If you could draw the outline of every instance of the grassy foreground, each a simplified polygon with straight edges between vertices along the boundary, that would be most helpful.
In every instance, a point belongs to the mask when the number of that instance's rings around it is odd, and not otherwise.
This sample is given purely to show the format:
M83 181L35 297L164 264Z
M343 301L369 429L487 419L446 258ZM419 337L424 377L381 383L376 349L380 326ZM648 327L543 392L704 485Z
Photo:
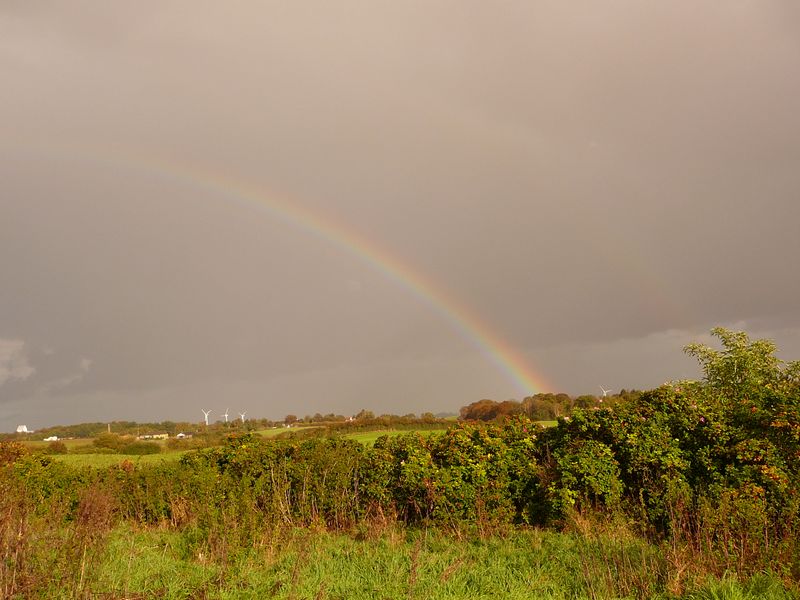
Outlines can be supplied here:
M692 590L671 589L669 560L655 547L638 540L594 539L582 535L523 530L507 537L468 541L431 531L384 531L377 535L354 536L297 530L267 535L257 547L244 549L226 545L225 538L214 540L195 530L172 532L118 527L112 531L103 549L92 559L85 555L71 585L62 580L57 587L45 589L35 597L60 598L89 597L118 598L208 598L231 599L260 598L334 600L412 599L429 600L627 598L765 598L786 599L795 597L777 579L765 574L742 583L732 579L699 581Z

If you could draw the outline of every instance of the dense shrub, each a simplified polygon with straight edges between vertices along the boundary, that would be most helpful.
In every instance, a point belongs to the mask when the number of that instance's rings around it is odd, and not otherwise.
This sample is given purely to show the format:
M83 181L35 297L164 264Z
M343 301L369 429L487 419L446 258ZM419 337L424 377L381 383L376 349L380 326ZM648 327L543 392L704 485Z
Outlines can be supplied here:
M287 524L304 525L315 523L337 526L352 524L359 514L359 476L361 459L366 449L356 441L337 438L310 439L297 442L266 441L258 436L248 435L230 437L225 445L184 456L181 461L182 466L192 469L210 468L217 473L217 485L224 497L244 503L272 518Z
M27 454L28 452L27 448L22 443L11 441L0 441L0 468L14 463L19 459Z
M554 465L556 472L555 481L548 487L547 491L555 511L562 514L573 508L603 508L617 506L622 492L619 464L609 446L596 440L589 439L575 441L567 446L558 449L554 456Z
M92 443L95 447L118 452L122 450L124 446L131 442L134 438L126 438L116 434L110 433L102 433L95 438Z
M199 437L195 438L195 437L181 439L172 437L166 441L166 447L171 450L182 450L199 449L209 447L206 439Z
M527 520L530 491L535 487L536 463L534 457L534 441L541 428L525 418L516 418L504 424L461 424L442 434L425 437L415 434L379 438L366 457L362 485L365 501L370 508L397 515L407 523L428 520L444 524L461 524L469 522L492 526Z
M157 454L161 452L161 448L157 443L142 441L136 441L124 445L120 450L121 454L134 455L144 455Z
M61 441L53 441L48 444L45 450L47 454L68 454L68 449L65 443Z

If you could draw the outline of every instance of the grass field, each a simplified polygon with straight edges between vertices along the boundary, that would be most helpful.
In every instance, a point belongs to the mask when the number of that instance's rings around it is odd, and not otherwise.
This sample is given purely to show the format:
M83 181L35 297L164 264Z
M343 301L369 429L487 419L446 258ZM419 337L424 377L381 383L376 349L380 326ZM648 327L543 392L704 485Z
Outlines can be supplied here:
M316 429L322 427L317 425L311 425L313 426L293 427L291 428L281 427L259 430L255 431L255 433L268 438L275 437L281 434L294 432L296 433L311 429Z
M440 429L436 430L379 430L353 433L342 435L348 439L352 439L366 445L373 445L378 438L385 435L394 436L412 433L416 433L424 436L428 436L437 433L442 433L445 429Z
M175 451L157 454L143 455L105 454L73 454L51 455L52 458L74 467L82 467L105 468L110 466L117 465L127 460L136 465L152 464L164 461L174 461L179 459L186 451Z
M342 437L355 440L367 445L373 445L378 438L384 435L395 436L410 433L416 433L424 436L428 436L437 433L442 433L446 429L427 429L423 430L381 430L369 431L346 434ZM558 421L538 421L537 423L544 427L551 427L556 425Z
M70 439L58 440L64 443L68 450L72 450L78 447L82 447L91 446L94 438L81 438L77 439ZM26 446L32 449L43 449L48 447L53 442L37 441L27 441L21 442Z
M522 537L512 542L460 543L419 533L416 540L387 538L360 542L346 536L301 533L273 548L268 547L241 557L238 564L225 566L211 561L202 547L188 548L179 534L138 533L132 538L127 535L116 535L100 571L95 593L121 592L155 598L299 598L364 600L381 599L473 599L572 598L577 584L556 561L544 561L532 547L542 550L542 539Z
M684 579L684 586L674 587L662 549L639 540L613 540L587 539L578 535L539 531L519 531L507 537L467 541L424 529L404 532L389 530L360 540L347 535L302 530L265 532L253 547L233 549L213 544L197 530L175 531L117 528L87 566L86 575L75 573L78 586L45 588L34 597L61 598L88 597L108 598L229 599L266 598L332 600L489 600L654 598L787 600L794 597L774 576L764 575L742 583L734 579Z

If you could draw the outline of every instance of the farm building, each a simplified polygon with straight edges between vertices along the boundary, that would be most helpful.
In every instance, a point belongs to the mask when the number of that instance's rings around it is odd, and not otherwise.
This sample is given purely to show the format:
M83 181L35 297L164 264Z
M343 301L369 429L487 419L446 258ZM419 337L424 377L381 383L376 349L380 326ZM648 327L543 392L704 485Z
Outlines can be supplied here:
M153 433L151 434L145 434L138 436L138 439L144 440L161 439L168 439L169 436L168 433Z

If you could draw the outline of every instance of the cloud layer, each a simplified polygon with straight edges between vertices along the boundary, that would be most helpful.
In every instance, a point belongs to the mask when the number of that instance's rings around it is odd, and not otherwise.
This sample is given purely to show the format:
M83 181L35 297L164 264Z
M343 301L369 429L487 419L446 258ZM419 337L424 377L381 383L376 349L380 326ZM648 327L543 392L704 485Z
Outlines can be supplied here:
M0 339L0 387L11 380L25 380L35 373L35 369L29 363L25 348L24 342L20 340L4 339Z
M335 3L145 2L123 7L86 0L78 2L5 2L0 10L0 70L7 93L0 96L0 378L0 429L12 429L23 414L29 424L92 418L101 405L110 419L194 415L199 399L234 398L254 416L368 407L377 412L455 408L480 398L520 396L515 384L433 307L364 256L264 209L257 199L284 198L293 209L335 220L377 245L468 307L558 389L578 393L605 387L646 387L691 370L679 347L717 324L745 324L754 332L773 333L788 351L798 348L800 282L792 271L800 246L795 230L800 218L800 125L794 100L800 95L800 15L792 1L646 3L630 0L580 6L554 2ZM245 184L255 192L249 202L232 189ZM217 175L236 184L208 187Z

